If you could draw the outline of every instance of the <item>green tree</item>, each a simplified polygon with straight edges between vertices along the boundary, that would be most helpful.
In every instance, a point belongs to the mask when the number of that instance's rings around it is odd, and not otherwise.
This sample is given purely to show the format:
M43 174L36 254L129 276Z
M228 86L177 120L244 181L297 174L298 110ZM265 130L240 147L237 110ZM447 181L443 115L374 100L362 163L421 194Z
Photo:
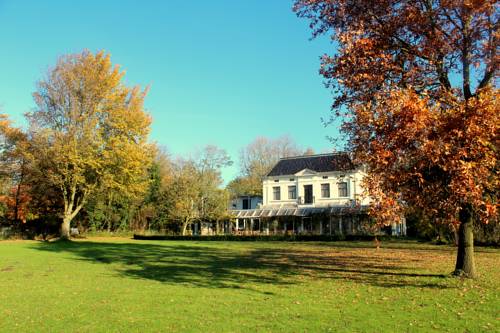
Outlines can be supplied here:
M196 221L208 221L217 222L226 216L228 204L228 194L222 187L221 169L233 164L226 151L215 146L209 145L197 152L191 159L178 159L172 162L172 177L164 177L161 196L157 210L157 218L167 222L174 222L179 225L182 234L186 234L189 225Z
M160 149L156 149L154 161L148 171L150 180L148 190L138 211L137 221L141 228L160 230L165 228L169 225L175 224L169 218L168 211L172 208L168 205L173 204L173 200L168 200L168 194L167 189L171 188L171 184L174 177L174 166L167 152Z
M165 213L169 221L179 223L182 235L185 235L190 224L200 217L200 208L199 204L200 194L200 184L195 164L191 161L185 161L179 160L176 164L173 180L168 185L163 195Z
M240 196L253 195L262 195L262 181L259 181L259 177L239 176L228 183L226 187L230 194L231 198L235 198Z

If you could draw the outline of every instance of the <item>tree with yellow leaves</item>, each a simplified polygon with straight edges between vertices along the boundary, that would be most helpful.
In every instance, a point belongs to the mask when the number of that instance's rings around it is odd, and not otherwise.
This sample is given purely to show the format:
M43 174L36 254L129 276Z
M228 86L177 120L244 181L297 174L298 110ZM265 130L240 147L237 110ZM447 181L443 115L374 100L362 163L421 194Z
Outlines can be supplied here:
M87 51L81 53L68 55L61 57L54 68L50 69L46 77L38 83L36 91L33 95L37 106L35 110L28 115L36 168L42 173L51 184L59 190L64 206L62 214L61 237L68 238L70 234L70 223L82 208L90 195L99 191L119 192L133 194L144 193L147 187L147 178L146 173L151 161L151 154L147 141L151 120L143 105L146 92L138 87L129 88L122 83L123 73L118 66L112 66L110 55L101 51L95 54Z

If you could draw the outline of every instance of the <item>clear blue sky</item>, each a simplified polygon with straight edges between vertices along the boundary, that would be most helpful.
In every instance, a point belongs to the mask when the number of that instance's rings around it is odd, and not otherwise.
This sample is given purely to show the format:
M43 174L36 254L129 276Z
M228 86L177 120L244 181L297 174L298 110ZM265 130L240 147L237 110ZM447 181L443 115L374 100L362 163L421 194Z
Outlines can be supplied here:
M31 95L36 83L61 54L79 52L84 48L94 51L103 49L111 54L113 63L120 64L125 71L127 84L152 85L145 105L153 118L151 139L166 147L172 154L185 155L207 144L214 144L227 150L236 164L222 173L227 182L238 173L238 151L258 136L276 137L288 133L300 146L313 148L318 152L330 150L332 146L325 137L336 133L334 128L323 128L320 118L329 116L331 97L318 73L320 54L333 52L334 48L326 38L310 41L308 22L297 18L291 10L292 0L262 0L240 1L231 0L155 1L42 1L0 0L0 105L19 125L23 124L23 114L34 106Z

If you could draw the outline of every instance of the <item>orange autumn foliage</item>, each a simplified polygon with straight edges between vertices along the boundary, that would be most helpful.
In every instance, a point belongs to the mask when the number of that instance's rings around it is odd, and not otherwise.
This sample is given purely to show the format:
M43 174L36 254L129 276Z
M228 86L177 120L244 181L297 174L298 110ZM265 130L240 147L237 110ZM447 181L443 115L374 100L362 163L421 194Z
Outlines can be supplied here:
M499 167L498 163L500 110L498 103L499 90L497 85L499 56L500 18L498 2L493 0L295 0L294 9L298 16L309 19L314 36L328 33L339 48L336 54L323 56L320 71L334 95L332 122L341 116L342 122L341 130L346 136L348 149L352 150L357 161L367 166L369 171L364 184L373 200L371 213L381 223L390 222L399 217L405 207L419 208L426 215L437 221L457 224L458 246L455 276L475 277L473 224L477 221L498 223Z
M499 91L494 79L498 75L499 20L498 5L496 1L423 0L419 1L399 0L296 0L294 9L298 16L310 19L313 37L328 33L339 48L335 55L323 55L320 72L334 93L332 121L341 116L343 121L342 130L358 162L365 164L370 171L365 184L370 195L374 199L371 212L382 223L389 222L401 214L406 203L419 207L438 221L457 222L460 210L470 207L477 219L486 222L497 219L498 165L500 110L498 102Z
M28 206L31 199L28 186L25 185L26 172L29 156L28 148L29 144L26 134L20 129L12 126L12 123L5 114L0 114L0 179L3 195L0 195L0 202L6 206L6 218L16 221L20 220L25 222L28 211Z
M429 97L421 97L411 90L395 90L375 107L372 103L360 105L353 111L354 119L344 124L344 130L354 134L352 144L358 147L355 151L358 158L370 167L370 175L366 181L367 190L376 198L371 212L383 222L394 218L393 213L401 213L401 207L398 203L406 202L423 209L439 221L456 222L459 211L465 203L472 205L479 219L485 223L497 217L497 206L495 192L499 188L497 155L500 118L498 94L490 89L486 89L463 104L457 104L452 108L443 108L440 103L434 103Z
M25 185L11 187L9 194L0 196L0 203L3 203L7 207L6 216L7 218L13 221L21 221L26 224L27 216L29 213L29 205L31 201L31 197L29 194L29 190Z

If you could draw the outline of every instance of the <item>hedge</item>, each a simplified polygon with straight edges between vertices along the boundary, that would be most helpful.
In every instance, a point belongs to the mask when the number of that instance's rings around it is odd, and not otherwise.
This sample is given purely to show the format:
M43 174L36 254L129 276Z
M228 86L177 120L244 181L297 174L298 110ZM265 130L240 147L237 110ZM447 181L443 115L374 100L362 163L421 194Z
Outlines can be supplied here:
M134 234L134 239L141 240L168 240L191 241L320 241L324 242L333 241L374 241L374 235L348 235L344 236L340 235L230 235L232 234L224 235L212 235L194 236L190 235L186 236L176 235L146 235ZM395 239L392 236L380 235L376 237L380 240L384 240Z

